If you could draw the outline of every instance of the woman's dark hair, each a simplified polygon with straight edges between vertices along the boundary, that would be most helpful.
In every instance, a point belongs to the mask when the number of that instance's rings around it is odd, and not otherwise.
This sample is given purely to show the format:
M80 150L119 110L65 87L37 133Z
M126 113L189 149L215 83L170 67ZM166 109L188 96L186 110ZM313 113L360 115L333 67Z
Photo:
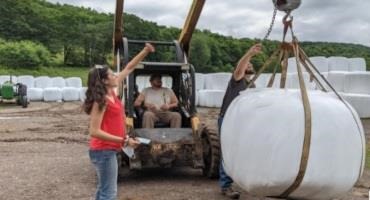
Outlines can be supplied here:
M99 106L99 110L103 110L106 104L106 98L107 90L103 81L107 79L108 77L108 70L109 68L105 65L96 65L95 67L91 68L88 75L86 97L83 106L84 111L88 114L90 114L92 109L94 102L97 102Z

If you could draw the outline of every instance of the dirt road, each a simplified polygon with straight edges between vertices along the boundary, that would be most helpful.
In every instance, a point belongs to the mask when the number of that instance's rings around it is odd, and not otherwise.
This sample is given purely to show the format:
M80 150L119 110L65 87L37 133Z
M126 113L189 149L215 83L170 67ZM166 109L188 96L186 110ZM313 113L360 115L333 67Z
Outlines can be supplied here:
M74 103L32 103L28 109L24 109L10 105L0 106L0 199L15 200L42 200L93 199L96 183L95 172L90 163L87 152L88 148L87 143L88 139L87 130L88 118L80 109L80 102ZM185 200L189 199L200 200L207 200L211 199L220 200L225 199L220 195L217 181L202 177L200 170L187 169L177 169L153 170L133 173L119 181L118 193L121 200L142 200L146 199L161 200ZM361 180L354 189L341 199L367 200L370 187L370 171L368 168ZM198 108L201 116L210 126L215 126L215 118L219 110L215 109ZM367 135L370 135L370 120L363 120ZM256 198L243 193L241 199L255 200L264 198Z

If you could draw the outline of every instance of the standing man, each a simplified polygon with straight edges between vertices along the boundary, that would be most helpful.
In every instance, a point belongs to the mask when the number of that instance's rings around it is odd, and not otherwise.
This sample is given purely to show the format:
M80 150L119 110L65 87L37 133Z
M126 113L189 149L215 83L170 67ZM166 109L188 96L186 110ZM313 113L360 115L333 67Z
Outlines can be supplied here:
M262 45L260 44L256 44L250 48L239 61L237 66L233 73L231 80L229 81L227 89L224 97L219 116L218 121L218 126L220 135L221 133L221 127L223 119L228 107L231 103L239 94L239 92L245 90L250 82L251 76L255 72L253 66L250 62L251 58L257 54L261 53ZM221 193L226 196L232 199L239 199L240 193L232 189L231 184L232 186L233 180L225 173L221 160L219 174L220 175L219 182L221 189ZM252 87L256 87L253 84Z
M176 112L172 112L171 109L178 107L178 100L174 92L169 88L162 87L162 79L161 81L162 76L159 74L151 74L150 79L151 87L145 88L140 94L135 101L134 104L135 107L140 107L144 101L144 107L146 110L144 113L142 127L145 128L154 128L154 124L159 121L165 123L169 123L171 128L181 128L181 117L180 113Z

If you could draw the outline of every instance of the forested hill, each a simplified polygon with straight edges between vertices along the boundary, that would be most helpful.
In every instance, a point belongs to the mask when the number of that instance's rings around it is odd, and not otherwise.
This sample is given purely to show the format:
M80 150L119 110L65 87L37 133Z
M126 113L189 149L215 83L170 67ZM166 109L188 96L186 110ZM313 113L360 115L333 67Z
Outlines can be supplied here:
M94 63L102 63L111 61L113 21L113 14L100 13L91 9L66 5L54 4L41 0L0 0L0 66L15 67L60 66L88 66ZM238 39L213 33L207 30L197 30L192 40L191 53L191 61L199 72L230 71L247 48L256 42L252 39ZM162 40L171 41L178 38L181 29L161 26L155 23L143 20L134 15L124 14L124 35L131 39ZM303 42L302 46L309 56L332 56L365 57L370 70L370 47L352 44L312 42ZM277 46L278 41L269 41L265 43L264 54L252 60L256 66L260 66ZM164 60L172 58L168 52L158 52L156 57Z

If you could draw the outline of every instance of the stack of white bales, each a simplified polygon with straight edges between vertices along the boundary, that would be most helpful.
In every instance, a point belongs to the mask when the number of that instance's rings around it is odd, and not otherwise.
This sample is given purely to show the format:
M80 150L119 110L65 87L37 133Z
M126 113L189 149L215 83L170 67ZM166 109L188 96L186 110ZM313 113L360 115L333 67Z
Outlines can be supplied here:
M82 82L81 78L77 77L71 77L65 79L66 85L66 87L62 88L62 92L63 100L66 101L76 101L83 98L80 98L80 93L82 89Z
M196 90L195 96L196 94L195 101L197 106L199 106L199 91L204 89L204 79L205 75L201 73L195 73L195 92Z
M21 75L23 76L18 76L17 82L20 83L21 83L27 86L27 94L28 100L33 101L42 101L43 99L43 88L36 88L35 85L35 79L33 76L29 75Z
M205 89L201 90L199 90L199 98L198 100L199 106L212 107L220 107L222 103L223 98L232 74L230 73L212 73L204 75L204 85Z

